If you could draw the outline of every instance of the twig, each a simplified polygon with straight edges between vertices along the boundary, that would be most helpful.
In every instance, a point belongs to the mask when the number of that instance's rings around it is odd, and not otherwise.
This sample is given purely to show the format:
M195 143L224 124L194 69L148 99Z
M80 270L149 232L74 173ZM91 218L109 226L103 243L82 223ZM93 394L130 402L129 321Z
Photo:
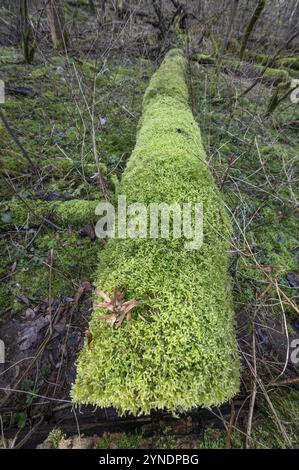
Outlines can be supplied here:
M257 374L256 359L256 352L255 335L255 331L253 331L252 345L253 353L253 390L251 396L249 408L249 412L247 425L246 444L245 442L246 450L250 448L251 439L252 425L253 413L254 409L257 390L256 379Z
M52 335L53 331L52 312L52 276L53 260L54 254L53 249L51 249L50 254L50 260L49 279L48 300L49 304L49 308L50 326L50 335Z
M37 173L37 169L34 163L29 156L26 150L21 143L19 139L13 129L10 125L2 108L0 106L0 117L7 131L10 135L20 150L23 156L31 166L34 173Z
M3 422L2 415L0 415L0 419L1 433L2 444L4 448L7 448L5 440L3 425Z
M291 378L278 382L274 382L269 385L276 386L288 385L290 384L299 383L299 377L294 377L296 378Z
M235 420L235 411L234 402L232 399L231 406L231 414L229 423L227 429L225 445L225 448L231 448L232 440L233 427Z

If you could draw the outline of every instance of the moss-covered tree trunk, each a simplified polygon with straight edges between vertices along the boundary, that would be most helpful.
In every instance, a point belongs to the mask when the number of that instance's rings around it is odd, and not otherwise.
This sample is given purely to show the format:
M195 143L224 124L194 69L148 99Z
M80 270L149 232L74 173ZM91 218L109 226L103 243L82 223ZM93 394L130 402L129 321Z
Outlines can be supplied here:
M64 0L49 0L47 4L47 12L48 22L50 27L52 42L54 48L62 50L69 47L69 37L67 29L65 24L64 7Z
M126 300L136 299L141 303L132 312L132 318L116 329L103 318L108 312L95 302L87 340L78 360L76 381L72 389L72 396L75 402L96 404L103 407L113 406L121 413L128 411L138 414L165 408L173 412L187 410L193 407L219 405L232 397L239 390L239 364L228 266L231 226L219 191L208 168L199 130L188 104L188 92L185 78L186 61L180 50L174 49L168 53L159 69L152 78L143 100L143 112L139 125L136 144L120 183L119 194L127 196L127 205L138 202L147 206L153 203L203 204L203 244L199 249L187 250L184 238L140 238L110 239L101 255L97 280L97 289L112 297L115 289L126 288ZM96 296L95 301L101 301L100 296Z
M93 16L94 15L96 14L96 9L95 5L94 0L89 0L89 4L90 12Z

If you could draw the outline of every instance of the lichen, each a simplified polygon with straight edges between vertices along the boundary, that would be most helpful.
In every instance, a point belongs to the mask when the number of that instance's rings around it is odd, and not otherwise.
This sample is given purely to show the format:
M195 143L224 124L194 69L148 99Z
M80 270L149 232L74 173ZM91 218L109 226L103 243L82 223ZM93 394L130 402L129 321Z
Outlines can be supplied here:
M126 287L128 299L135 298L141 302L131 321L114 330L100 318L104 310L95 307L90 325L93 341L81 351L77 367L77 378L72 390L72 397L77 402L116 407L119 412L146 413L153 409L167 409L173 412L199 406L217 405L231 398L239 389L239 364L236 343L230 282L227 271L231 228L221 197L208 168L199 130L187 102L188 93L185 78L186 61L180 51L172 50L167 55L159 70L155 73L145 94L136 145L120 184L119 193L126 195L128 204L137 201L147 204L153 202L202 202L204 209L204 243L200 250L187 251L184 247L184 240L118 239L110 240L101 256L97 284L100 289L112 294L115 287Z

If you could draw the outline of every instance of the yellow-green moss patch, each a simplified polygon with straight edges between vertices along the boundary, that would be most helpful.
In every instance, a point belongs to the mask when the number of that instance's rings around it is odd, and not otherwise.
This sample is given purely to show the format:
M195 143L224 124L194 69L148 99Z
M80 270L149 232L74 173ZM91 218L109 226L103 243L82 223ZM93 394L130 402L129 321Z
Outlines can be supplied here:
M95 307L90 325L93 341L83 348L78 361L77 378L72 390L72 398L77 402L116 407L119 412L146 413L153 409L186 410L196 406L218 405L235 395L239 387L239 367L229 277L227 272L231 227L219 192L208 168L199 130L187 102L188 92L185 79L186 61L180 50L172 50L167 55L159 70L155 73L145 94L136 145L120 184L119 193L126 195L128 204L138 201L147 204L153 202L203 203L204 212L204 243L199 250L187 251L184 246L184 240L140 239L110 240L101 257L96 286L111 295L115 287L127 287L127 299L138 299L142 304L132 312L132 320L124 323L117 331L100 318L106 311Z

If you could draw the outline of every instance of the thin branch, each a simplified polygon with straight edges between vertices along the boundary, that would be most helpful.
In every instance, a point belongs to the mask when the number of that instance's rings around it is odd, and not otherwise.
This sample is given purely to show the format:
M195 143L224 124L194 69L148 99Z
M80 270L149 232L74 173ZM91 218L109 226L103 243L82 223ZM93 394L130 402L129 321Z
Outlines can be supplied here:
M37 169L34 163L29 156L26 150L21 143L15 132L11 126L10 125L2 108L0 106L0 117L7 131L10 135L21 152L24 158L25 158L32 168L33 172L36 173Z

